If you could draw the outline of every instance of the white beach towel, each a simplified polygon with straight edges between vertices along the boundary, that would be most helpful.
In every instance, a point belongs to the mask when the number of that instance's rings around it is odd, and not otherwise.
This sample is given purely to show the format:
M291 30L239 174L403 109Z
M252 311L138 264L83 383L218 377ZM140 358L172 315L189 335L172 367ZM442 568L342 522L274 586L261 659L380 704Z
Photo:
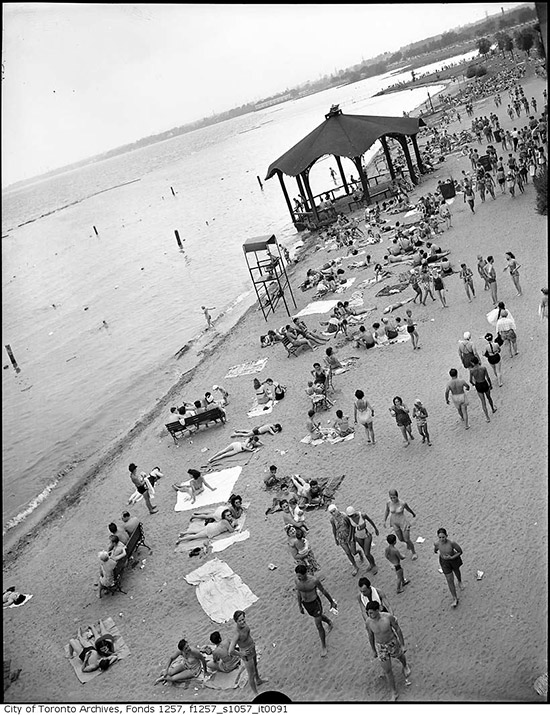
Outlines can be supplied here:
M224 623L232 620L233 614L236 610L244 610L259 599L233 570L224 562L214 558L185 576L187 583L196 586L196 596L202 608L212 621L219 623Z
M357 279L357 277L356 276L346 280L346 282L338 287L335 291L335 293L342 293L344 292L352 286Z
M257 403L247 414L248 418L253 418L268 414L272 412L274 405L274 401L268 401L267 403L258 405Z
M8 606L3 606L3 608L17 608L26 604L30 600L32 599L33 595L31 594L21 594L25 597L24 600L20 603L13 603Z
M227 502L233 490L233 488L242 470L242 466L236 466L217 472L213 472L208 475L207 481L216 491L211 491L206 488L201 494L197 495L194 503L191 502L191 497L186 493L178 491L174 510L179 511L200 510L202 507L214 504Z
M292 317L301 317L314 314L321 314L330 312L336 305L338 301L334 300L321 301L320 300L310 303L304 308Z
M488 322L495 327L498 320L499 307L497 307L487 313L486 317ZM508 314L507 317L515 321L512 315L508 309L506 309Z
M386 339L379 339L382 341L374 347L383 347L394 344L398 343L402 343L410 340L410 334L406 334L400 335L396 338L390 340Z
M247 529L236 533L234 533L227 537L216 540L212 542L212 552L219 552L227 548L234 543L239 542L246 540L250 537L250 533Z
M251 361L241 364L232 366L224 378L229 378L257 373L263 370L267 362L268 358L263 358L255 361Z

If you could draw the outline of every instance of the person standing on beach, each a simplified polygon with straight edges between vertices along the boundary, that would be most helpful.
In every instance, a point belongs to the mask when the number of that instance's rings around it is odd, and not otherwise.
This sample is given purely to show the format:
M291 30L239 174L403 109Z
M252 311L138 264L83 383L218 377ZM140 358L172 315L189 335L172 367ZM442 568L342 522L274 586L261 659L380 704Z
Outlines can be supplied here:
M399 660L403 667L406 685L410 685L409 677L412 671L407 664L405 655L404 638L397 620L392 614L380 612L380 603L373 601L366 605L367 616L366 627L369 641L374 657L378 658L391 690L391 701L396 701L398 697L392 666L391 659L395 658Z
M410 537L410 531L411 525L405 513L407 511L415 518L415 514L408 504L399 500L398 493L396 489L389 489L389 496L390 498L386 505L384 520L384 528L389 515L390 517L390 525L399 541L406 544L407 548L412 554L412 560L416 560L417 556L414 545Z
M486 358L489 364L490 364L497 379L500 388L502 385L502 363L500 354L501 350L499 345L493 341L493 337L492 333L486 333L484 338L487 342L487 348L483 354Z
M359 604L362 618L367 626L367 618L366 607L370 602L375 601L380 605L380 611L393 615L392 609L386 594L379 588L373 588L369 579L365 577L361 577L358 582L359 592L357 596L357 600Z
M433 272L433 286L438 295L443 308L447 308L448 306L446 302L445 289L444 281L443 280L441 270L436 267Z
M354 536L356 544L360 549L358 553L361 561L363 561L363 552L369 563L367 570L375 574L378 570L374 559L371 554L372 534L368 531L366 522L368 521L374 529L376 536L379 536L379 532L374 523L368 515L352 506L348 506L346 512L354 528Z
M215 307L207 308L205 305L201 306L201 310L202 310L204 315L207 322L207 329L211 328L212 326L212 319L209 311L215 309Z
M367 442L370 443L375 444L375 439L373 425L374 410L362 390L356 390L355 394L354 413L354 418L355 424L359 423L365 427L367 435Z
M402 588L410 582L404 578L404 573L400 562L405 558L395 546L397 540L395 534L389 534L386 538L388 545L385 550L385 556L390 563L394 566L397 578L397 594L403 593L404 588Z
M157 513L158 507L152 505L146 479L143 473L138 473L137 466L133 463L131 463L128 468L130 473L130 478L139 493L142 494L150 514Z
M513 253L509 251L505 253L507 262L508 262L502 272L509 271L511 277L515 287L517 291L517 296L522 296L522 291L519 280L519 268L521 267L517 262Z
M410 443L410 440L414 440L414 436L412 434L411 425L412 423L409 414L409 410L400 397L397 396L393 398L393 404L389 411L395 419L397 425L400 429L405 441L405 446L408 447Z
M330 604L331 608L337 609L337 604L326 590L319 579L315 576L308 574L306 566L302 564L298 564L295 568L295 586L300 613L303 614L305 609L309 615L313 617L318 631L322 646L321 655L323 657L327 656L326 639L326 635L332 630L333 626L332 622L323 612L322 603L317 592L319 591L326 597ZM328 627L327 633L325 631L322 623L326 623Z
M465 263L461 263L461 270L459 276L463 281L467 297L468 297L468 302L472 302L471 295L475 298L475 290L473 280L473 274L472 272Z
M488 423L491 421L488 414L486 402L489 402L493 413L497 411L493 403L491 395L492 384L488 373L486 367L481 365L478 357L473 356L470 365L470 383L475 387L481 402L483 411Z
M472 213L475 214L474 203L475 205L475 194L473 190L472 186L469 182L467 183L465 182L463 190L464 199L464 203L468 202L468 204Z
M254 695L258 694L257 687L267 681L260 678L258 671L257 658L255 643L250 633L250 628L246 622L245 613L241 610L236 610L233 615L233 619L236 625L236 629L231 641L228 651L228 655L232 656L236 654L244 661L248 676L248 681L253 691Z
M477 255L477 269L478 273L484 282L484 290L489 290L490 284L487 275L486 269L487 265L487 261L483 257L482 255Z
M439 553L439 560L440 566L446 578L449 589L453 598L452 608L457 608L459 601L455 586L454 577L456 577L460 590L464 589L462 582L460 571L460 567L463 563L461 558L462 550L459 544L448 539L447 531L443 528L437 530L438 541L434 545L434 553Z
M496 326L496 330L502 341L507 341L509 345L510 357L512 357L518 354L517 345L517 338L515 322L506 309L500 310L500 316L497 321Z
M330 174L333 181L336 186L337 184L337 176L335 171L331 166L330 170Z
M416 399L414 403L412 415L413 419L416 419L417 427L419 433L422 437L422 444L427 442L428 446L432 446L429 435L427 423L428 411L423 405L420 399Z
M497 305L498 301L498 289L496 275L496 270L494 266L494 260L493 256L488 256L486 261L485 270L487 277L487 282L488 282L492 300L494 305Z
M407 308L406 313L407 317L406 322L407 331L411 337L412 346L413 350L420 349L419 344L418 346L419 337L418 333L416 329L416 324L414 321L411 310Z
M445 395L446 404L449 404L449 393L459 414L460 418L464 421L466 430L469 430L467 407L468 404L466 395L464 390L469 390L470 388L467 382L462 379L458 378L458 373L456 369L452 368L449 372L451 379L446 386Z
M330 521L336 545L341 546L350 562L353 566L352 576L356 575L358 571L358 567L355 560L356 549L354 533L354 527L348 516L339 510L335 504L330 504L328 508L330 515Z

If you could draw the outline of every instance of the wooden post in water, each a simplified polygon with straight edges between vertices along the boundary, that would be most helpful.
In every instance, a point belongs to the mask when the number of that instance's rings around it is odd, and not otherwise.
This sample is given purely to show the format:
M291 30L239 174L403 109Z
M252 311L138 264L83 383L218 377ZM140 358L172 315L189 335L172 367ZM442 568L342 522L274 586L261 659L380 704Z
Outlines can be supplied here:
M176 230L174 231L176 238L177 242L180 249L184 249L183 248L179 234L178 230Z
M173 187L170 187L173 197L174 196L176 195L174 191Z
M5 346L7 352L10 360L17 374L21 372L21 369L20 369L14 356L10 345L9 344Z
M98 232L94 224L93 229L95 233L97 237L98 233Z
M263 190L263 185L259 176L257 176L257 179L261 189Z

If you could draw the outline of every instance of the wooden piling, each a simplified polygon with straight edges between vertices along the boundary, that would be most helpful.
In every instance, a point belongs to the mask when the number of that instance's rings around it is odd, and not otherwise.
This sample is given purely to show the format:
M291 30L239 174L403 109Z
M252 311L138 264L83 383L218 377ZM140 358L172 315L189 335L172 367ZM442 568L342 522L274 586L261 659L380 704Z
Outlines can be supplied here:
M10 360L16 372L16 373L20 373L21 371L14 356L10 345L8 344L9 345L5 345L6 350L8 354Z

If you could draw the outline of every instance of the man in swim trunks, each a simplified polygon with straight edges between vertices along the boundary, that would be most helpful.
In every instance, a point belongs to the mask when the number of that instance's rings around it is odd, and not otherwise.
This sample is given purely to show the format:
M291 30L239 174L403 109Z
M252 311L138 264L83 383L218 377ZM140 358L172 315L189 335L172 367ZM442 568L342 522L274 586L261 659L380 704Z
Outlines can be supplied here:
M236 624L236 630L232 638L228 651L228 655L232 656L236 654L244 661L248 676L248 681L255 695L257 695L257 686L262 684L267 681L261 679L258 672L257 657L255 643L250 634L250 628L246 622L244 611L237 610L233 615L233 619Z
M327 598L332 608L336 608L337 604L323 586L318 578L307 573L307 569L305 564L298 564L295 569L295 585L300 613L304 614L304 608L310 616L314 618L316 627L317 627L322 646L321 657L327 656L326 639L326 634L323 626L323 622L327 623L329 633L332 629L333 625L331 620L323 614L322 603L317 592L319 590Z
M359 604L362 617L366 626L367 622L367 617L366 608L369 602L375 601L379 603L381 611L394 615L386 595L380 588L373 588L369 579L365 577L361 577L358 582L359 592L357 596L357 600Z
M221 635L217 630L210 635L210 641L216 646L212 653L213 662L207 662L211 670L228 673L236 669L240 664L240 659L237 654L230 656L228 652L230 644L230 639L228 638L222 639Z
M453 368L449 372L451 379L446 387L445 396L446 404L449 404L449 393L461 419L465 424L465 430L469 429L467 406L468 404L464 390L470 390L470 387L467 382L459 378L457 370Z
M409 677L411 670L406 661L403 635L396 618L392 614L380 612L380 603L373 601L366 605L367 616L366 627L374 657L379 659L381 665L391 689L393 702L398 699L392 667L391 658L397 658L403 666L406 685L410 685Z
M456 591L454 581L455 574L460 590L464 589L461 578L460 567L463 563L461 558L462 550L458 544L448 539L446 529L440 528L437 533L438 540L434 545L434 553L439 553L439 562L448 584L449 589L454 599L451 607L456 608L459 601Z

